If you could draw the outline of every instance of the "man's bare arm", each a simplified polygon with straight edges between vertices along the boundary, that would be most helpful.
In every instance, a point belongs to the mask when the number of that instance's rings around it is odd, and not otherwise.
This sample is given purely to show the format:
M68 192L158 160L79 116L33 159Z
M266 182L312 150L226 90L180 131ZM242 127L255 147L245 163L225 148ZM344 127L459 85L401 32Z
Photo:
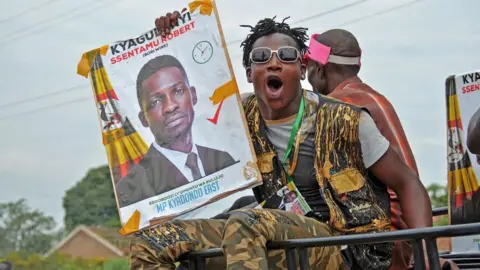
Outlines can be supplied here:
M385 154L374 164L369 169L377 178L392 189L397 194L405 221L409 228L413 228L432 227L432 212L431 203L427 191L415 173L399 158L397 153L393 149L389 148Z

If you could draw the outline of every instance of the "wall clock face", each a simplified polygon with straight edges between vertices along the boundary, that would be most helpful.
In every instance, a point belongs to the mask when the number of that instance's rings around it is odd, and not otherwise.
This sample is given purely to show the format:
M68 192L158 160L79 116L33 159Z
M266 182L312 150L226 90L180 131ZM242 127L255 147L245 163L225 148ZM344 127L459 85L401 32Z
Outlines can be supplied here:
M195 45L192 52L192 56L195 62L200 63L198 64L203 64L209 61L213 55L213 47L210 42L206 41L201 41Z

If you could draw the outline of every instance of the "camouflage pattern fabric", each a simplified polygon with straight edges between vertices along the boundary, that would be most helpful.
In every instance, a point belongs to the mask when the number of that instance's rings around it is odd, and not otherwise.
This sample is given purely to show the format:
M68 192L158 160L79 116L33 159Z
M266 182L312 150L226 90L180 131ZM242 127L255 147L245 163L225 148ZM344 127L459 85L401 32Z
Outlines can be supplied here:
M233 212L228 220L175 220L138 233L139 239L132 244L131 253L131 269L160 269L171 270L175 269L175 263L182 255L191 251L205 250L210 248L221 247L226 257L207 259L207 269L226 269L230 270L243 269L260 270L273 269L286 269L285 251L281 250L266 251L265 246L268 241L318 237L328 237L333 235L329 226L316 220L281 210L247 209ZM346 270L350 268L343 262L340 247L336 246L308 248L309 269Z

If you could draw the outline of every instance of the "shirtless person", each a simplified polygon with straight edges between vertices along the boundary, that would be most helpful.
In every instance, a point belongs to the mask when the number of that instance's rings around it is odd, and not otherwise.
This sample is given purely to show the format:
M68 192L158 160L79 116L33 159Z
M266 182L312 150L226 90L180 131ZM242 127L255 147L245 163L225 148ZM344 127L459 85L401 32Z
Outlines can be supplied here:
M399 119L392 104L382 95L363 82L358 76L361 62L361 51L358 41L352 33L342 29L333 29L320 34L313 34L310 41L309 52L305 58L307 62L308 79L314 91L345 102L366 108L374 120L381 134L389 141L391 146L403 161L418 177L418 169L411 149ZM412 248L409 242L396 240L393 252L391 270L407 269L412 260ZM389 187L391 217L393 230L408 229L400 208L400 203L396 193Z

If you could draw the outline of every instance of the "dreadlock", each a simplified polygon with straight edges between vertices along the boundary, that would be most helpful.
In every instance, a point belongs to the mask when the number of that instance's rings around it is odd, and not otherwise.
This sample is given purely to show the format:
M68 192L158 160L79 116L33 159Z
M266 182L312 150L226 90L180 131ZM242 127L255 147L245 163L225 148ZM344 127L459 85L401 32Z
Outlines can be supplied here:
M306 32L307 28L291 28L285 21L291 17L287 17L280 22L275 22L276 15L272 18L266 18L258 22L254 27L249 25L239 25L242 27L246 27L250 28L250 34L248 34L245 40L241 43L240 47L243 47L243 66L246 68L250 66L250 62L249 55L252 49L252 47L255 41L264 36L267 36L271 34L278 33L284 34L294 39L297 44L299 49L302 56L308 51L308 47L305 42L308 40L308 36Z

